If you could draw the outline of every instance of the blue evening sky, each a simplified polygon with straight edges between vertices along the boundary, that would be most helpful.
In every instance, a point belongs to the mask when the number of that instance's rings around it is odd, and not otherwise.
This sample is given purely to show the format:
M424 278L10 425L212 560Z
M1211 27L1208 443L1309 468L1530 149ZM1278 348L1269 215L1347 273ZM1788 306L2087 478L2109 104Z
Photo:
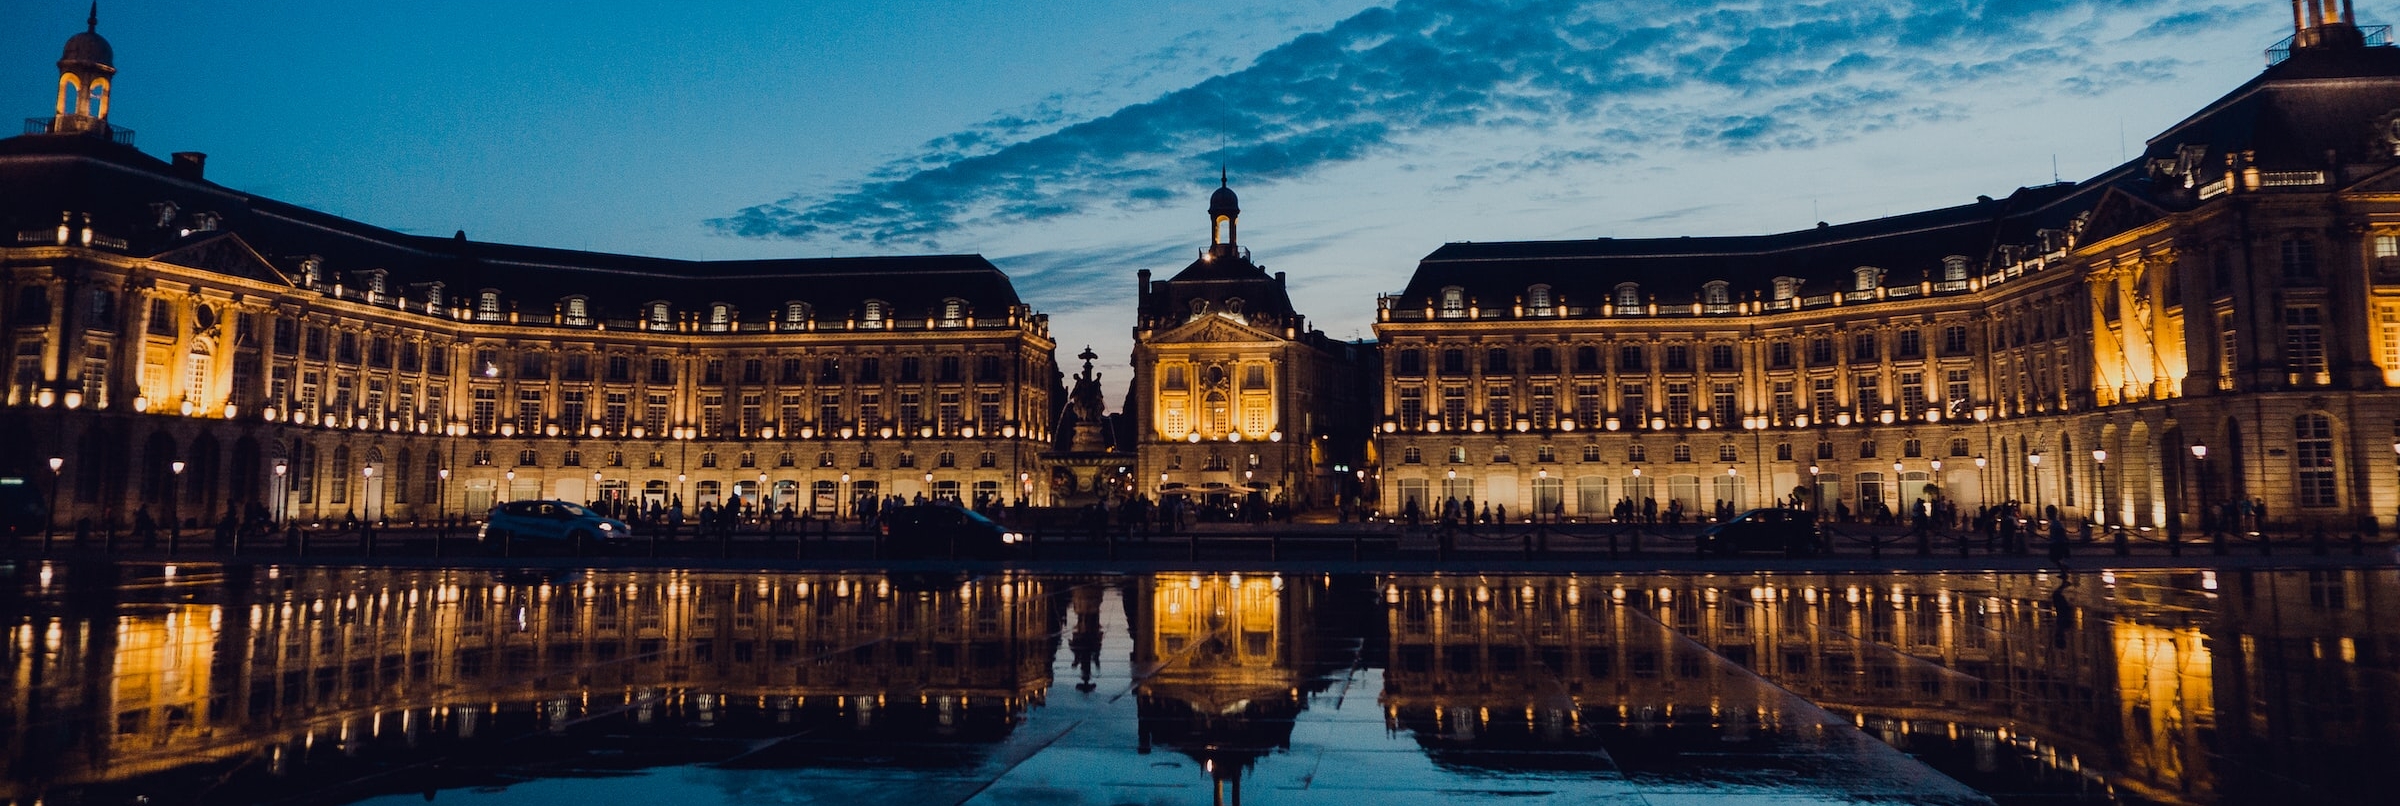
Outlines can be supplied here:
M1762 233L1957 204L2062 177L2076 180L2117 164L2146 138L2257 73L2263 49L2289 32L2289 5L2275 0L1224 0L1217 2L826 0L806 3L126 1L100 8L120 69L115 121L138 130L145 151L208 151L213 181L406 232L698 259L969 251L991 257L1053 322L1063 358L1092 343L1124 379L1135 270L1178 271L1206 241L1205 198L1225 163L1244 199L1243 241L1270 270L1289 271L1300 309L1336 338L1368 336L1376 293L1400 289L1417 259L1447 241ZM9 0L0 10L0 93L27 117L48 114L59 45L84 24L83 0ZM2386 22L2375 2L2361 8L2362 23Z

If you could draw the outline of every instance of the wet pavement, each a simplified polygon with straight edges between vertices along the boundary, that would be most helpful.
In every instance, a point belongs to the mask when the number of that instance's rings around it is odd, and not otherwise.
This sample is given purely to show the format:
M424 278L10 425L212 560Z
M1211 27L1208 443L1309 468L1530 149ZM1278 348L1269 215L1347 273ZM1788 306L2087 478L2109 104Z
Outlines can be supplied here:
M2400 606L2400 571L2363 569L2042 572L1665 574L1180 572L1105 574L394 569L29 563L7 567L0 591L10 685L0 707L0 803L829 803L1132 804L1263 803L1941 804L2379 802L2370 776L2400 709L2400 631L2385 614Z

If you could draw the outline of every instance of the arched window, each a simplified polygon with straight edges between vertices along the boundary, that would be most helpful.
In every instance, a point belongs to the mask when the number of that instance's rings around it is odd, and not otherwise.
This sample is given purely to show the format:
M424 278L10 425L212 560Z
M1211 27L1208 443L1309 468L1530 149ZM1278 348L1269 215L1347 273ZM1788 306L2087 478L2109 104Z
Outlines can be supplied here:
M1732 304L1729 282L1720 280L1714 280L1703 285L1703 301L1705 305L1720 306Z
M500 319L500 299L499 294L496 290L486 289L479 293L477 300L476 318L485 321L496 321Z
M1944 259L1943 264L1943 277L1945 281L1962 281L1967 279L1969 259L1963 256L1951 256Z
M185 398L200 407L206 399L213 367L210 344L206 341L194 341L187 359L187 364Z
M111 90L109 82L105 79L95 79L87 93L89 113L92 117L105 118L108 114L108 107Z
M1548 317L1553 315L1553 307L1552 290L1550 286L1537 284L1528 288L1526 310L1528 315L1538 317Z
M648 307L648 322L651 327L661 329L669 328L671 321L671 310L669 304L663 301L651 303Z
M1223 434L1231 430L1231 415L1227 397L1222 392L1210 392L1206 397L1204 414L1207 418L1207 431L1211 434Z
M85 106L82 95L82 87L74 75L62 74L57 107L58 113L64 115L79 115L84 113Z
M786 303L784 311L784 324L788 327L800 327L811 317L811 309L805 302L791 301Z
M963 299L955 298L946 298L942 304L940 323L942 327L949 328L964 327L967 305Z
M878 330L884 327L888 314L888 306L881 300L867 300L863 306L861 320L861 329Z
M1871 291L1879 286L1883 275L1882 269L1870 266L1861 266L1854 269L1854 290L1862 292Z
M1440 315L1445 318L1460 318L1465 316L1465 301L1463 288L1455 286L1441 288L1439 295L1440 301Z
M1619 284L1615 290L1616 305L1620 313L1629 313L1638 312L1641 307L1641 297L1638 284L1628 282Z
M571 325L589 325L590 319L587 300L581 297L570 297L565 302L565 323Z
M708 330L721 332L729 329L732 312L730 305L720 302L712 303L709 309L708 324Z

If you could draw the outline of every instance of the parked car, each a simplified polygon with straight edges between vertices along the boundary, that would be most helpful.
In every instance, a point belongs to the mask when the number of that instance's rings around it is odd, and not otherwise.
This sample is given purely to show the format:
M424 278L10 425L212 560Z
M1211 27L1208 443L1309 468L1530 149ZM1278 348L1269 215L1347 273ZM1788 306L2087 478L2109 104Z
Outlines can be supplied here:
M884 543L884 556L888 558L938 558L969 557L991 559L1005 557L1018 545L1024 542L1024 536L970 510L948 503L901 506L886 515L879 524Z
M1827 549L1825 537L1816 524L1815 512L1786 508L1763 508L1748 511L1703 530L1698 537L1696 548L1700 555L1726 555L1744 552L1780 552L1790 556L1813 556Z
M634 533L626 523L600 514L578 504L555 500L530 500L503 503L493 507L478 536L488 545L498 545L504 540L522 543L537 541L576 547L600 548L630 543Z

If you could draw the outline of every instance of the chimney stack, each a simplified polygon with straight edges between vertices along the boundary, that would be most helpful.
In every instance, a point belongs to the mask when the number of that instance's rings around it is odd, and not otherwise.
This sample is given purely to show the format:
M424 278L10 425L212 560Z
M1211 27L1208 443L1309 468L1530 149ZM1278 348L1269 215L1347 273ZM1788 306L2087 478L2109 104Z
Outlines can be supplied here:
M204 180L206 154L201 152L174 152L171 156L172 160L171 165L176 176L196 181Z

